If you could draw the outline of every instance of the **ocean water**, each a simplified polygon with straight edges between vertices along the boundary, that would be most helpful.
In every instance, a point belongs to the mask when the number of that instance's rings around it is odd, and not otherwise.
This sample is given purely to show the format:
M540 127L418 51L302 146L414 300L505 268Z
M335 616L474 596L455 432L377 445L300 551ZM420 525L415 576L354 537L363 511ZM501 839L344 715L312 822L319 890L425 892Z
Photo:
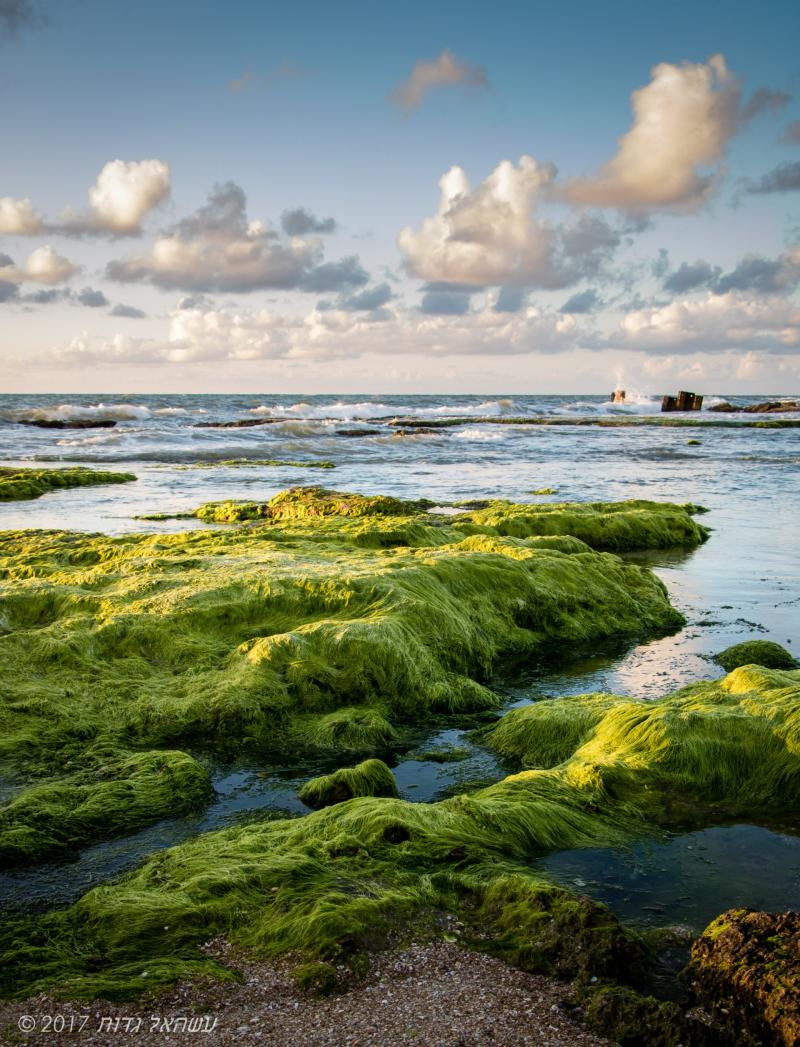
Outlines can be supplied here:
M722 675L709 656L734 642L756 638L773 639L800 655L800 429L732 428L717 423L700 428L574 426L571 419L639 418L660 413L660 397L634 396L623 406L589 396L337 396L61 396L0 396L0 464L84 465L136 473L136 483L55 492L30 502L0 504L0 528L62 528L113 533L198 527L197 521L141 522L137 514L188 511L209 500L266 499L287 486L306 484L443 501L490 497L536 502L649 499L699 503L709 510L701 521L713 529L711 540L696 550L663 550L631 557L659 574L688 623L678 634L634 645L621 643L561 652L558 660L500 671L493 683L510 707L551 695L603 690L650 700L693 681ZM272 812L301 813L296 791L318 768L243 765L213 768L217 797L204 814L159 824L131 838L88 849L74 861L0 876L0 899L11 905L62 903L134 865L153 850L241 818ZM656 895L657 922L705 918L703 906L689 911L679 899L688 892L712 900L723 878L734 905L757 901L764 870L756 858L766 839L755 826L720 836L740 871L733 878L685 839L657 852L659 862L635 861L637 884L627 883L628 855L556 855L547 868L559 878L587 881L589 892L620 906L630 919ZM418 761L408 752L387 753L405 799L425 801L504 775L504 769L460 731L436 729L414 743L422 748L451 743L469 749L469 758L453 765ZM800 819L787 819L775 851L787 860L775 863L772 903L797 904L797 850L790 840L800 833ZM456 416L465 420L458 427L400 435L388 423L394 417L434 420ZM19 423L36 419L117 421L111 429L41 429ZM334 470L225 464L230 460L332 461ZM484 424L482 418L543 417L553 425ZM238 428L198 428L196 423L268 419L270 424ZM692 886L672 899L663 886L671 874L688 877ZM703 411L686 419L719 423L739 416ZM775 397L721 398L744 405ZM551 487L553 495L532 494Z

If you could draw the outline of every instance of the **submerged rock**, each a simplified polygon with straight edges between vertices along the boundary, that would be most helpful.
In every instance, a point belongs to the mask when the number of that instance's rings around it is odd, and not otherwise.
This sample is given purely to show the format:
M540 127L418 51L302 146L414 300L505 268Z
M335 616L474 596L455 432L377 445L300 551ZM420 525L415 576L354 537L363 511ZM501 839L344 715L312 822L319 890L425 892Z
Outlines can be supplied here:
M734 645L715 655L714 660L729 672L744 665L753 664L775 669L793 669L798 667L798 662L786 649L776 642L765 640L753 640Z
M728 1030L734 1042L742 1047L765 1047L769 1045L796 1047L800 1042L800 912L769 913L738 909L728 911L712 922L693 946L690 963L684 976L698 1002Z

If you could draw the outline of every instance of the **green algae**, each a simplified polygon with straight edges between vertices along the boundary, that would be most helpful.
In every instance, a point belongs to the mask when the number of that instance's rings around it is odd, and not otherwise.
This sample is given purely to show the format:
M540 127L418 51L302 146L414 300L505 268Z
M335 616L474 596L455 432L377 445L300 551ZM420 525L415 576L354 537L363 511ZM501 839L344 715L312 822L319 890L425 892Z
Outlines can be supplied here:
M206 804L212 792L208 773L194 760L183 752L160 751L139 753L105 763L96 760L93 768L63 777L56 781L27 788L0 809L0 868L51 858L102 839L132 833L156 820L185 814Z
M213 751L372 753L397 740L405 725L495 710L500 698L484 684L504 657L535 657L557 645L667 632L683 623L652 572L590 547L647 548L650 543L696 543L706 538L685 507L645 502L548 508L543 523L531 507L492 502L459 518L431 516L427 504L313 489L289 491L268 503L271 514L241 528L162 535L94 536L42 531L0 534L0 757L30 783L18 799L21 825L40 834L24 855L30 861L58 851L67 843L115 835L179 809L167 782L134 781L134 761L184 761L199 798L208 786L176 744ZM66 994L128 996L150 986L196 972L226 972L196 949L211 933L223 933L268 953L296 950L323 961L366 946L386 927L425 911L476 907L502 871L540 900L541 911L569 910L570 896L528 874L523 861L545 849L620 842L643 830L644 807L633 797L617 803L595 773L565 774L554 765L435 805L411 805L395 798L353 797L298 820L254 823L210 835L156 855L120 883L97 888L71 908L44 916L9 918L0 929L0 989L17 994L54 984ZM106 810L107 820L77 817L84 807ZM524 948L544 957L553 953L527 942ZM49 802L52 819L35 822ZM95 777L100 766L113 770L109 779ZM56 833L57 813L63 811L63 833Z
M473 929L474 943L531 970L553 971L581 979L633 977L642 964L642 947L602 905L578 898L533 874L525 862L546 850L618 844L653 832L653 822L668 816L672 795L679 790L697 810L724 806L729 813L796 803L800 794L800 671L784 672L747 666L718 681L698 684L651 704L602 695L595 726L574 737L575 751L553 766L524 771L477 792L430 804L413 804L392 798L358 797L298 819L272 821L218 831L157 854L117 883L93 889L72 907L44 915L8 918L0 924L0 993L24 995L50 988L69 996L125 996L142 992L141 970L154 986L194 972L221 970L199 952L199 945L218 932L265 955L300 951L307 961L333 962L380 944L397 925L412 926L425 911L452 912ZM519 751L537 752L530 729ZM590 710L598 696L584 696L583 703ZM554 710L556 700L533 708ZM550 742L547 762L558 758Z
M296 966L290 974L299 988L313 995L324 996L330 994L336 987L338 979L335 968L328 964L319 962L312 962Z
M500 658L536 656L554 645L668 632L684 621L669 603L664 586L651 572L591 548L568 533L505 538L497 533L507 519L515 530L532 530L529 508L491 504L468 521L404 515L420 504L311 489L287 491L269 504L278 515L274 522L231 530L110 537L39 531L0 533L0 757L37 789L59 776L94 772L90 752L103 750L105 762L126 760L136 750L189 747L222 755L243 751L375 754L397 740L405 725L495 709L500 698L484 684ZM681 507L636 502L626 510L598 505L562 510L599 541L642 547L666 534L696 542L704 536ZM125 816L114 806L105 835L128 830ZM473 521L481 513L489 514L497 526ZM560 514L548 513L545 527L552 530Z
M397 796L397 785L393 774L388 766L381 760L374 758L362 762L354 767L340 769L330 774L311 779L301 788L298 794L301 801L313 809L318 809L361 796Z
M425 499L410 501L384 496L369 496L314 487L300 487L281 492L268 502L238 502L208 503L196 510L195 515L206 522L229 523L253 521L300 521L318 518L403 518L390 532L399 536L396 544L406 544L402 534L415 516L417 526L424 526L418 515L425 513L430 526L445 526L464 535L484 535L488 537L541 538L565 537L582 542L592 548L619 552L682 545L696 545L708 539L709 530L693 521L692 516L705 511L702 507L638 500L616 503L575 503L517 504L499 500L477 503L475 509L454 517L443 517L429 511L435 504ZM436 544L427 537L420 544ZM579 551L574 544L563 551Z
M0 501L24 500L37 498L44 494L55 490L93 485L124 483L135 481L137 476L127 473L118 473L95 470L79 467L60 469L40 469L0 467Z
M729 672L744 665L753 664L776 669L792 669L798 667L798 662L788 651L779 644L772 641L762 640L752 640L731 646L714 656L714 660Z
M667 824L681 804L701 813L762 811L796 803L800 796L800 673L764 669L751 665L739 668L720 681L697 683L659 701L644 702L603 694L549 700L512 711L480 734L484 744L527 769L506 783L553 768L571 783L592 782L618 804L637 809L643 821Z

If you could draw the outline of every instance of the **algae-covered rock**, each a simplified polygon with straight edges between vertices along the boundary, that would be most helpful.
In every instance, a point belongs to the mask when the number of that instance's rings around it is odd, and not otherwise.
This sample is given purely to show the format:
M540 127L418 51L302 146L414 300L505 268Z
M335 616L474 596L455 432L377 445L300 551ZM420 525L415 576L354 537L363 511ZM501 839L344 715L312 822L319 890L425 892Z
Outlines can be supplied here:
M311 808L318 809L336 804L356 797L371 796L380 796L393 797L397 796L397 787L393 773L383 761L374 758L362 762L354 767L340 769L330 774L309 780L300 790L298 795L302 802Z
M0 808L0 868L52 858L86 844L102 839L131 833L154 821L185 814L206 804L211 797L212 790L208 774L194 759L182 752L163 751L140 753L106 761L82 772L65 776L60 780L27 788Z
M619 1047L723 1047L718 1031L691 1014L687 1015L676 1003L660 1000L623 985L606 985L589 994L585 1008L586 1021L589 1026L610 1038Z
M620 806L630 804L646 822L668 822L674 805L687 805L696 815L700 812L744 812L800 802L800 760L795 739L800 723L800 674L745 666L718 681L698 683L657 701L641 701L600 693L548 700L510 711L495 724L479 732L482 743L525 769L496 788L500 789L540 777L542 768L553 768L561 779L576 783L592 783Z
M326 963L316 962L297 965L291 973L293 979L300 989L312 994L322 996L327 995L335 989L337 982L337 974L335 968Z
M43 915L9 916L0 922L0 995L26 995L54 986L73 996L134 995L142 990L140 970L151 971L151 987L199 971L220 971L199 949L212 935L223 934L266 955L300 951L306 960L332 961L360 950L431 912L454 913L473 931L476 943L532 970L552 970L590 982L592 977L636 981L645 968L642 946L605 907L574 896L533 874L529 862L547 850L620 845L653 832L653 817L664 817L677 790L684 790L695 815L715 799L733 813L800 801L800 674L747 666L716 682L703 682L653 704L616 698L571 757L552 767L525 771L478 791L425 805L392 798L357 797L296 819L269 820L209 833L154 855L120 881L92 890L72 907Z
M75 467L76 468L54 469L0 468L0 501L33 499L53 490L84 486L133 482L137 479L135 475L126 473L118 473Z
M754 664L774 669L792 669L798 667L798 662L786 649L776 642L764 640L751 640L731 646L714 656L714 660L718 663L728 672L748 664Z
M800 1043L800 912L768 913L738 908L724 913L710 924L692 947L691 960L684 976L698 1002L717 1018L741 1047L759 1047L763 1045L783 1045L793 1047Z
M0 597L6 630L0 673L0 753L29 773L51 773L69 753L81 750L85 738L107 738L124 748L132 740L143 748L196 741L217 746L364 750L391 740L400 724L433 716L495 708L499 697L483 684L496 661L505 655L532 656L552 645L667 632L683 623L660 582L650 571L595 552L570 536L523 539L465 535L449 526L412 526L410 535L399 534L393 521L388 533L414 543L386 548L363 541L364 527L381 530L376 522L337 516L283 521L278 527L113 538L45 532L0 534Z

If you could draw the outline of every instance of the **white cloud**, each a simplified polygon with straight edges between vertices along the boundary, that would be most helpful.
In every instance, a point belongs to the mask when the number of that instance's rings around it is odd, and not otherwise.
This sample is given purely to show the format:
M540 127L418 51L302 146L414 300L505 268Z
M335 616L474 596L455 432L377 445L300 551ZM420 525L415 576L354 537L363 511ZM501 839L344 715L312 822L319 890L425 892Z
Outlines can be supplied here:
M397 85L389 96L390 101L408 113L419 107L429 92L437 88L453 85L463 85L480 88L488 88L488 80L482 67L458 60L447 48L434 60L420 60L415 64L409 77Z
M419 233L407 226L400 232L397 241L409 273L431 282L460 283L475 286L506 284L547 284L552 282L554 273L552 230L533 219L538 198L543 189L552 183L555 173L553 165L541 165L529 156L522 156L517 165L505 160L473 191L462 168L454 166L439 180L440 200L437 212L433 217L425 219Z
M272 359L321 361L375 354L398 356L419 353L440 356L457 355L551 353L572 349L582 336L574 318L532 308L512 314L496 312L488 300L483 309L460 317L426 316L415 310L383 309L359 313L344 309L315 309L304 316L293 316L270 310L238 310L219 308L202 302L188 306L181 302L171 314L166 339L134 338L119 334L110 339L92 338L86 332L49 356L59 362L108 363L183 363L205 361L248 361Z
M42 231L43 225L41 216L36 213L30 199L16 199L8 196L0 198L0 234L11 235L34 235Z
M80 212L67 207L56 222L48 222L37 213L29 199L0 198L0 233L10 235L36 235L43 233L77 236L91 235L136 236L142 232L141 224L146 215L170 195L170 168L165 162L156 159L128 162L117 159L105 164L88 193L88 207Z
M19 284L28 282L49 285L54 285L67 281L81 271L81 267L58 254L50 245L37 248L30 254L24 266L20 267L13 264L0 265L0 282Z
M800 307L785 299L775 296L749 297L741 293L709 294L699 299L680 298L666 305L648 307L630 312L620 322L621 339L611 336L609 344L631 347L646 351L675 352L705 351L716 352L739 348L779 352L800 350Z
M65 233L76 235L91 233L105 233L117 236L140 235L142 219L170 195L170 167L158 159L126 162L118 159L105 164L88 193L89 207L86 212L75 213L68 209L64 213L60 222L54 227Z
M717 164L739 122L740 85L727 69L723 56L715 55L705 64L680 64L661 63L653 67L649 84L633 92L631 97L634 119L630 130L620 139L617 154L592 177L573 179L564 185L560 193L567 201L580 205L609 206L632 210L693 210L707 198L714 184L715 173L701 174L699 169Z

